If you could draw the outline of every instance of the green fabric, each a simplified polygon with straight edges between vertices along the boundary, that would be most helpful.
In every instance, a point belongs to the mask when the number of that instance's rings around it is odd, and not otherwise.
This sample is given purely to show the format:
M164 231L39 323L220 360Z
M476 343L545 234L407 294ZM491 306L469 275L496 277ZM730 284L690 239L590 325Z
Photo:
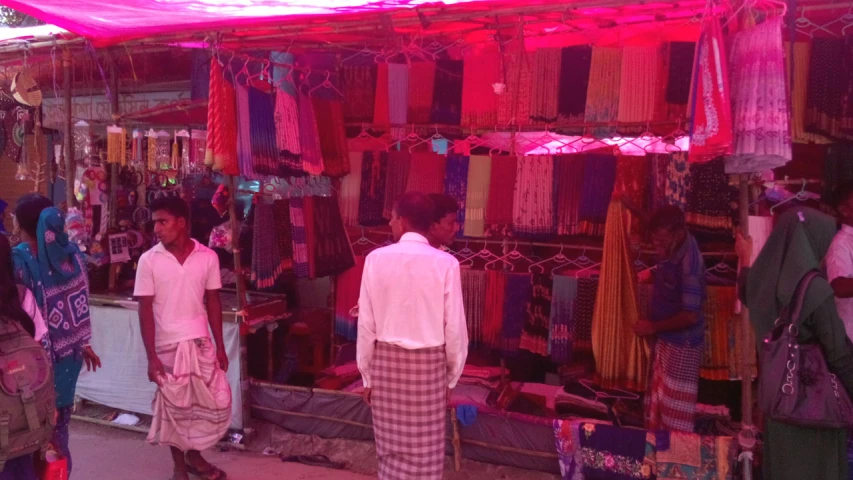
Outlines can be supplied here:
M763 338L771 329L781 310L790 303L800 281L809 271L821 268L821 263L837 231L835 219L816 210L804 207L790 210L781 216L751 269L747 284L746 296L750 311L750 317L758 339ZM817 279L811 283L808 294L805 298L799 321L810 316L812 312L828 299L834 297L833 291L827 282Z

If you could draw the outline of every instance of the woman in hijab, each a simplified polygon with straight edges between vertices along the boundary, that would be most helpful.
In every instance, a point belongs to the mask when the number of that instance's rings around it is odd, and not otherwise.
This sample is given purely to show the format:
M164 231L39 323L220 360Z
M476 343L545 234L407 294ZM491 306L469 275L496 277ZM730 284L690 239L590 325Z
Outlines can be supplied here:
M791 302L798 284L809 271L821 269L821 263L837 230L835 219L818 211L803 207L790 210L782 215L752 267L743 269L739 283L741 298L750 309L750 318L759 341L768 334L783 308ZM767 418L764 435L764 478L776 480L797 479L848 480L847 447L847 431L843 429L811 428L782 423ZM828 365L849 393L853 394L853 346L847 336L844 325L836 310L833 291L825 277L820 276L812 279L804 298L798 339L800 343L816 342L821 345ZM737 249L742 267L748 267L752 256L752 241L738 236Z

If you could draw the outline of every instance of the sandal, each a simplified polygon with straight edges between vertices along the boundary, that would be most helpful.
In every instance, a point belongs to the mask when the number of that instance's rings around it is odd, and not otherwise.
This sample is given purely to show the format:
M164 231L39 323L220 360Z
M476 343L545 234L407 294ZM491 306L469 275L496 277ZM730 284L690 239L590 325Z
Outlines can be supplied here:
M226 480L227 476L225 472L219 469L212 465L210 470L203 471L188 463L186 465L186 469L189 474L200 478L204 480Z

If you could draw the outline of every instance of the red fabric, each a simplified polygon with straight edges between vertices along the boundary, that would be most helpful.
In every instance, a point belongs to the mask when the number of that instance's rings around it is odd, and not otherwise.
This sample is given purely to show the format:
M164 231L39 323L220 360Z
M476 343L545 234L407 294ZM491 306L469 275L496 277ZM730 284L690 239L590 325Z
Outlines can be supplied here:
M483 343L487 346L498 349L501 345L501 336L503 328L504 304L504 298L506 295L506 275L501 271L489 270L487 275L486 292L486 306L483 321Z
M408 96L408 119L410 123L419 124L423 124L430 123L435 82L436 66L435 62L415 62L411 64L409 75Z
M514 192L517 174L517 166L518 158L514 156L492 156L492 162L489 195L486 211L486 224L493 230L495 226L506 225L512 225L513 219Z
M407 185L406 192L419 192L427 194L444 192L444 185L446 165L446 156L437 154L432 152L416 152L412 154Z
M303 211L306 235L306 241L308 252L309 278L314 280L316 277L316 246L317 242L315 230L314 213L314 198L310 196L305 196L303 199Z
M374 109L374 117L373 122L378 125L388 125L390 122L389 107L389 73L388 64L379 64L377 71L376 91Z
M214 171L219 171L227 175L240 175L237 157L237 127L236 94L232 85L224 78L222 68L217 59L212 59L209 86L208 125L207 148L205 154L205 163L212 166Z
M731 103L727 66L726 48L718 16L706 18L699 44L693 77L694 90L691 99L691 104L693 123L691 130L691 141L688 159L691 162L707 162L722 155L732 153L733 139Z

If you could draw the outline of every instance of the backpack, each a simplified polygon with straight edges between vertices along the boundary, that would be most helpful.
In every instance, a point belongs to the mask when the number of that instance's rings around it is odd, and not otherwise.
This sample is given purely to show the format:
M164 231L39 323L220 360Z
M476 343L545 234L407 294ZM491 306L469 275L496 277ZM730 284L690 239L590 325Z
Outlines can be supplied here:
M2 471L7 460L46 450L52 438L55 425L55 395L53 369L51 361L43 347L30 336L18 323L10 319L0 318L0 471Z

